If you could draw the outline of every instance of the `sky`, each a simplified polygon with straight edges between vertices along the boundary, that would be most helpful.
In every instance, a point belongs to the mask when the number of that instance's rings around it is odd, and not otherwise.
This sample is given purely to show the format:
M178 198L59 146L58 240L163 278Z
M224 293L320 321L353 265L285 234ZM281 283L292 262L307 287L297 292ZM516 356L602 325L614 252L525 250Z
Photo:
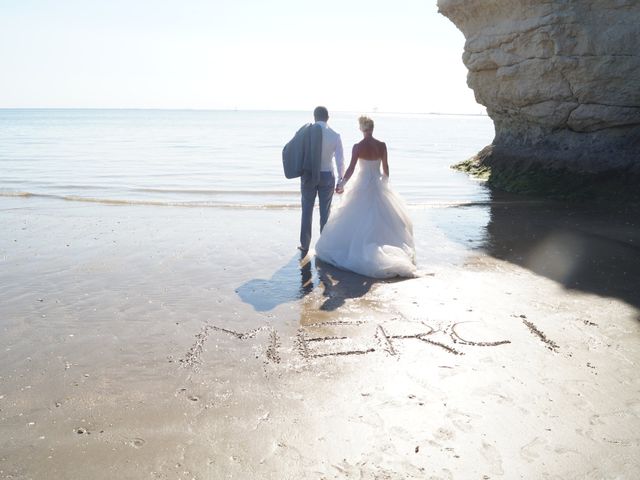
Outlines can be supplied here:
M321 2L289 0L0 0L0 108L147 108L308 110L321 103L333 111L443 113L485 113L485 108L475 102L473 92L466 86L466 69L461 60L465 38L447 18L437 13L436 0L325 0Z

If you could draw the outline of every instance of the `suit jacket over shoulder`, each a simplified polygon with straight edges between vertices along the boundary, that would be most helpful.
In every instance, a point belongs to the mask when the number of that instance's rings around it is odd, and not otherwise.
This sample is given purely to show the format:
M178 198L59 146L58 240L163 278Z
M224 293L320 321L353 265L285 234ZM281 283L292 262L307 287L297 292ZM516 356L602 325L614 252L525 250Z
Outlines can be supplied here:
M286 178L293 178L302 177L305 182L309 182L319 183L322 151L322 129L319 125L313 124L305 124L299 129L291 140L287 143L283 149L282 156L284 173Z

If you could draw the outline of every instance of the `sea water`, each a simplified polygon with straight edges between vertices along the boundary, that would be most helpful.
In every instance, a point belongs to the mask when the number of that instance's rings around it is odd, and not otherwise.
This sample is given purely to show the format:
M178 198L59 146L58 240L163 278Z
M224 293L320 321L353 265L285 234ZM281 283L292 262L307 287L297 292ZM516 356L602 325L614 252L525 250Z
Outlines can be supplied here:
M193 206L239 208L299 208L299 180L284 178L281 157L282 148L300 126L313 120L310 112L162 110L40 109L0 109L0 196L46 197L56 201L91 202L122 205ZM409 206L440 206L486 203L489 196L488 189L480 182L450 168L452 164L466 159L492 141L494 133L492 121L487 116L424 114L371 114L377 124L373 135L388 144L391 186L401 195ZM346 168L350 159L352 145L361 139L357 120L359 113L331 113L329 123L343 138Z

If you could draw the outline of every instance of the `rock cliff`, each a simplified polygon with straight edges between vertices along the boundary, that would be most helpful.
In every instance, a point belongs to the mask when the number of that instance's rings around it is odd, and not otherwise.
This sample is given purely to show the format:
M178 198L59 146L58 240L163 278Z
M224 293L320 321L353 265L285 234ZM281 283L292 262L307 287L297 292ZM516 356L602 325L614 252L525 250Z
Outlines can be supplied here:
M438 0L439 11L453 22L463 33L466 39L463 61L468 69L468 85L474 90L477 101L485 106L495 125L496 135L493 143L478 154L479 163L497 169L525 170L534 167L590 174L614 171L640 174L640 0Z

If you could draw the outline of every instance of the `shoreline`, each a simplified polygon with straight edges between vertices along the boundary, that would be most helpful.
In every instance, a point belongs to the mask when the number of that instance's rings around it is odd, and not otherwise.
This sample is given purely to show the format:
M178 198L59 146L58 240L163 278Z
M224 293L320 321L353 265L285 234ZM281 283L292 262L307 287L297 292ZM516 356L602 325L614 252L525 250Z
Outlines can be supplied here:
M412 211L422 278L399 281L373 281L314 261L300 263L295 251L299 212L141 207L133 208L16 198L0 198L4 229L0 239L1 352L0 429L0 478L228 478L451 478L492 477L633 478L640 470L640 415L637 338L640 331L640 299L636 293L638 225L604 213L557 210L556 204L516 204L496 198L493 204ZM557 270L561 258L549 252L569 252L577 261ZM595 260L594 268L576 268L585 260Z

